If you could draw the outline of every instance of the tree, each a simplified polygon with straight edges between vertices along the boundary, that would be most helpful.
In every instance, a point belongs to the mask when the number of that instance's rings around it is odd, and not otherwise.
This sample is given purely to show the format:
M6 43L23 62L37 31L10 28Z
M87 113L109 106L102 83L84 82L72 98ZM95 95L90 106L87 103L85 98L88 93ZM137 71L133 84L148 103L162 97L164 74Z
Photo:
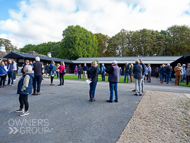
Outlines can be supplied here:
M60 44L59 53L58 57L67 59L74 60L80 57L90 57L94 56L94 57L98 56L98 41L95 35L83 28L78 25L76 26L70 26L65 30L63 32L63 38Z
M5 49L8 50L14 51L18 51L17 47L13 45L12 44L10 40L2 38L0 38L0 45L3 44L5 45Z

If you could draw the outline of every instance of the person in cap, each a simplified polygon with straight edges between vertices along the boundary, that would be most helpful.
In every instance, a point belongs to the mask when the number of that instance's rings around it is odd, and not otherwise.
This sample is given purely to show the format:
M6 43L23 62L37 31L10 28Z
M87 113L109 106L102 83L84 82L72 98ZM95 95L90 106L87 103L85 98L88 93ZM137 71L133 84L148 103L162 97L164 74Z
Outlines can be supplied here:
M186 85L188 85L190 81L190 63L189 63L187 68L186 71Z
M181 66L180 68L181 64L179 62L175 68L174 67L175 77L175 85L179 85L181 76Z
M28 109L29 111L28 95L32 93L32 88L34 75L32 69L33 68L29 65L27 65L26 67L25 65L24 72L25 74L22 76L18 83L17 94L19 94L19 98L20 108L17 109L16 112L23 112L19 115L21 116L24 116L29 115ZM25 106L25 110L24 111L23 106Z
M113 102L113 92L115 91L115 99L114 101L117 102L118 102L118 93L117 89L119 80L120 70L120 69L117 64L117 61L113 61L112 63L112 67L109 69L104 70L109 74L109 75L108 79L110 91L110 99L106 101L108 102L111 103Z

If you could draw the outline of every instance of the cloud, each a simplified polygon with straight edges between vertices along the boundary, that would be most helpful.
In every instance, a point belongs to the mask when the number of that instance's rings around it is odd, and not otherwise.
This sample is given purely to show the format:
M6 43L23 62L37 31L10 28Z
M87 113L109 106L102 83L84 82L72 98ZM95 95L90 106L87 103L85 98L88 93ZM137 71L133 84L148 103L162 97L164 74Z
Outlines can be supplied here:
M132 30L137 30L145 28L150 29L156 30L167 29L167 27L174 25L190 25L190 15L187 13L190 13L190 0L153 0L98 0L94 1L86 0L41 0L31 0L29 1L22 1L18 4L19 8L19 11L9 10L9 13L11 18L6 20L0 21L0 30L9 32L9 34L2 33L0 36L3 36L11 40L13 44L20 48L27 44L37 44L50 41L60 41L62 38L62 32L70 25L79 25L94 33L102 33L107 35L112 36L119 32L121 29Z

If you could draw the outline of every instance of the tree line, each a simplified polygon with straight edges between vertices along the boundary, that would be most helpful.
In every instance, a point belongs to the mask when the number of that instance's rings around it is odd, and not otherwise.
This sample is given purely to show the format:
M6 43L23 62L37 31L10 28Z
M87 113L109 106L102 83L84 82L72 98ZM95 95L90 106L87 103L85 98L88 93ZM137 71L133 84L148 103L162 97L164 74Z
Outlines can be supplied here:
M44 43L36 45L29 44L20 49L20 52L36 51L37 53L47 55L48 52L51 52L53 57L69 59L70 60L74 60L80 57L95 57L130 56L180 56L185 55L190 53L190 28L184 25L180 26L175 25L170 27L165 30L158 31L146 29L143 29L135 31L130 31L122 29L122 30L112 37L110 37L101 33L93 34L93 33L78 25L74 26L69 26L64 30L62 35L63 39L59 42L52 42Z

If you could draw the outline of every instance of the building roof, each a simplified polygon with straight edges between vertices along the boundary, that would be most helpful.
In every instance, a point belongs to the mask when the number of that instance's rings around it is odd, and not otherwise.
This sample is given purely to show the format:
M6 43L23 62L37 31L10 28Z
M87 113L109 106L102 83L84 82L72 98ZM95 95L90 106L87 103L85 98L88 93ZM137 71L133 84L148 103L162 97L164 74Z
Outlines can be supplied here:
M11 51L10 53L4 56L4 58L22 58L35 59L37 56L40 57L41 60L50 61L60 62L63 61L66 63L74 63L72 61L64 59L54 58L49 57L42 55L38 55L40 54L36 55L25 53L18 52L14 51Z
M101 63L105 63L109 64L114 60L116 60L119 64L123 64L127 61L129 63L134 63L136 59L142 59L143 61L143 63L148 64L148 63L153 64L165 64L170 63L178 59L179 58L181 57L179 56L153 56L151 57L91 57L79 58L75 61L72 62L77 63L90 63L95 60L98 60L100 64Z
M175 60L171 63L172 66L176 66L178 62L179 63L184 64L190 63L190 54L184 56L182 56L179 58Z

